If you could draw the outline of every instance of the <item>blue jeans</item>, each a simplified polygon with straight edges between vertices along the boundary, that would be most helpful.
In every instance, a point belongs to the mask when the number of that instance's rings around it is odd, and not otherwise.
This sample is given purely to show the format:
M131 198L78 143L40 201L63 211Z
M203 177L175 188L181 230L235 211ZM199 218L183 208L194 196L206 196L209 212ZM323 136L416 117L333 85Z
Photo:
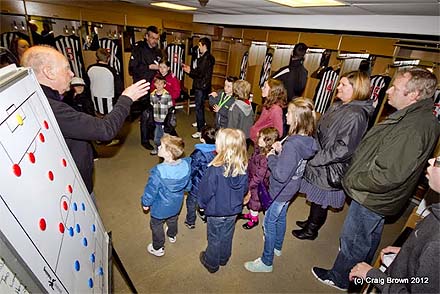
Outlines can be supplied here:
M189 224L190 224L194 225L196 220L196 215L197 201L197 197L193 195L190 193L188 193L187 196L186 201L187 213L185 222Z
M208 90L205 90L195 89L195 94L194 92L195 98L195 107L196 113L197 131L200 132L204 126L205 124L205 112L204 108L205 108L204 103L207 98L208 94Z
M289 201L285 202L280 202L274 201L266 212L264 220L264 234L265 238L263 254L261 258L262 261L265 265L270 266L272 265L274 256L274 247L278 250L282 249L283 242L286 229L286 217Z
M232 247L232 243L235 227L236 216L215 217L207 216L207 233L208 245L205 252L205 261L208 266L214 270L219 268L219 265L226 265L231 255Z
M154 140L154 142L156 146L160 146L161 144L161 142L160 141L164 134L163 125L163 123L158 124L160 123L155 122Z
M340 250L332 268L329 273L331 278L337 286L344 288L348 288L349 284L349 273L352 267L361 262L371 263L375 253L379 245L384 224L384 216L378 214L366 208L355 201L352 201L346 218L344 222L342 232L340 238Z

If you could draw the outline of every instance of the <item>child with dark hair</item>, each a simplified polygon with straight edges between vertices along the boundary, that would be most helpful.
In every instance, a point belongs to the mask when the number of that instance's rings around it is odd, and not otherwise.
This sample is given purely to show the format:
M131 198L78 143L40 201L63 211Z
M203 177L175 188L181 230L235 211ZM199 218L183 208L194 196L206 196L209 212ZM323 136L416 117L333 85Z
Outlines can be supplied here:
M216 114L215 122L215 126L217 129L222 128L226 128L228 125L228 120L230 107L234 104L235 100L233 93L233 86L234 82L238 80L238 78L233 76L228 76L225 80L223 89L217 92L212 92L209 97L209 103L213 108L213 110Z
M195 144L195 149L191 155L191 172L192 186L191 190L188 194L186 199L187 213L185 224L189 229L194 229L195 227L198 187L202 178L205 174L209 164L214 158L216 154L215 142L216 130L207 124L201 131L200 144ZM203 221L207 222L203 210L199 209L198 212Z

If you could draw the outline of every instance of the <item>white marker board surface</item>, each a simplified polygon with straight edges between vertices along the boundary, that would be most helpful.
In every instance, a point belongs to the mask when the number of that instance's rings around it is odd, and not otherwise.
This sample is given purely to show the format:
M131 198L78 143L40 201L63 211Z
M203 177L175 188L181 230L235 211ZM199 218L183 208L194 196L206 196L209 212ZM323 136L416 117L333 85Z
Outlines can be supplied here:
M0 232L22 261L48 293L109 293L108 258L109 238L72 158L47 100L31 70L27 69L0 70Z

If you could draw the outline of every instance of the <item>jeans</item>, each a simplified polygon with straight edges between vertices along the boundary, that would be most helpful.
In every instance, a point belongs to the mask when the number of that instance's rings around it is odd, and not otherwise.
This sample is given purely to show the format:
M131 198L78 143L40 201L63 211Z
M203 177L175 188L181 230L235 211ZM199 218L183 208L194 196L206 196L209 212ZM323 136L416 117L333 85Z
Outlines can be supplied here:
M165 235L163 225L163 223L166 223L168 227L167 234L168 237L175 237L177 234L177 229L178 215L176 215L165 219L157 219L153 217L151 217L150 222L150 227L152 231L152 241L153 247L155 250L159 250L160 248L164 247L165 239Z
M201 131L205 124L205 117L204 102L208 95L208 90L205 90L195 89L195 107L196 113L197 131L199 132Z
M187 196L186 201L187 213L185 222L188 224L194 225L196 220L196 215L197 201L197 197L193 195L190 193L188 193Z
M156 122L155 124L154 137L154 142L156 146L160 146L161 144L161 142L160 141L164 134L163 123L160 123L160 124Z
M232 243L235 227L236 216L215 217L207 216L207 231L208 245L205 252L205 261L208 267L212 268L214 270L218 269L220 265L226 265L231 255L232 247Z
M261 258L262 261L265 265L270 266L272 265L274 256L274 248L281 250L283 245L284 237L286 229L286 217L289 201L285 202L280 202L274 201L266 212L264 220L264 236L265 238L263 254Z
M366 208L355 201L352 201L346 218L344 222L340 239L340 250L332 268L329 273L331 279L338 286L342 288L348 288L349 284L349 273L352 267L361 262L371 263L375 253L379 245L384 224L384 216L378 214Z

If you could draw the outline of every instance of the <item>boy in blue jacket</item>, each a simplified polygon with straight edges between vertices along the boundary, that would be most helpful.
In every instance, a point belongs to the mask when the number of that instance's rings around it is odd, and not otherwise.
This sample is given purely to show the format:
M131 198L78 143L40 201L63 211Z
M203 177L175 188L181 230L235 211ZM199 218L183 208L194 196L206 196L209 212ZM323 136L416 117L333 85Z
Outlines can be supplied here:
M163 225L165 222L168 228L166 233L171 243L176 242L178 215L183 202L184 192L191 188L190 172L191 174L191 158L186 158L180 159L184 151L184 142L181 138L165 134L161 139L161 144L157 155L165 160L151 169L149 179L142 196L142 206L145 211L150 210L151 219L150 222L150 227L152 231L152 242L146 247L149 253L159 257L165 254L164 246L165 240L165 235Z
M195 144L195 149L190 156L191 158L191 173L192 185L191 190L188 194L186 200L187 212L185 224L189 229L194 229L195 225L197 204L197 195L199 188L199 183L205 174L209 164L214 158L216 154L215 140L216 130L207 124L201 131L200 144ZM198 212L203 221L206 222L206 218L203 209L199 209Z

